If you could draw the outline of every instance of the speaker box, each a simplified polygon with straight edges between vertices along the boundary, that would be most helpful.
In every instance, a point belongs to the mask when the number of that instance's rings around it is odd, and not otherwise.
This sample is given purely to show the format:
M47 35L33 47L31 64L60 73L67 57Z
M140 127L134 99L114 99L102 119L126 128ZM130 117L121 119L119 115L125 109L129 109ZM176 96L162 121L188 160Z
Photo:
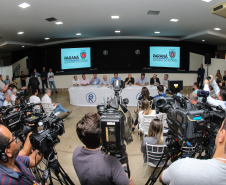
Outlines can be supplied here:
M210 53L205 53L205 64L211 64L211 57Z
M26 60L27 68L28 69L32 69L32 60L33 59L29 58Z

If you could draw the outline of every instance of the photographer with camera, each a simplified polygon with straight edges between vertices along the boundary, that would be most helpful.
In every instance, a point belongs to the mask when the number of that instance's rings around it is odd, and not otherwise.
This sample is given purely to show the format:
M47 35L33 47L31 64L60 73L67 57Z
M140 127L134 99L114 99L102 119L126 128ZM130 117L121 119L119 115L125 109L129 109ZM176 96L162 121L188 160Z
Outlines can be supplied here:
M80 146L75 149L73 153L73 165L81 184L84 185L88 184L91 185L102 184L107 185L109 184L132 185L134 184L132 178L128 179L125 173L121 164L117 158L113 156L110 156L101 152L100 148L101 142L100 116L96 113L88 113L77 123L76 130L77 134L79 138L85 146L85 147Z
M207 103L211 106L221 106L225 111L226 109L226 91L225 87L220 86L220 88L217 84L212 75L209 75L209 77L206 77L210 79L208 80L207 79L203 82L205 83L204 88L205 91L210 91L209 88L209 82L210 80L211 85L212 85L216 95L217 95L217 100L212 98L213 97L209 96L207 98Z
M5 126L1 125L0 126L0 174L1 184L6 184L10 185L19 184L29 185L38 184L37 181L33 175L28 168L33 167L35 167L41 160L43 156L36 150L31 154L30 155L29 154L31 150L31 145L28 137L27 140L26 140L22 151L20 151L21 146L19 144L16 137L12 135L12 133ZM28 154L30 156L24 156Z
M201 160L192 158L187 158L178 160L170 165L170 167L162 172L159 179L160 182L165 184L184 185L196 184L201 185L201 184L216 185L221 185L225 184L226 180L226 175L225 177L226 169L226 118L222 123L221 127L218 132L215 141L216 151L212 159L205 160Z

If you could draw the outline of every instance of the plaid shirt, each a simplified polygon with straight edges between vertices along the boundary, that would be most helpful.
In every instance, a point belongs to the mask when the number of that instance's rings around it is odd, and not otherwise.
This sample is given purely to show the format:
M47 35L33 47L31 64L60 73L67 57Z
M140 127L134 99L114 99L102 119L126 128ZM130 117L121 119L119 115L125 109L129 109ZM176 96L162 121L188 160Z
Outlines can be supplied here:
M18 155L15 161L15 163L18 168L22 173L17 172L0 164L0 184L3 185L23 185L30 185L37 184L36 181L37 181L33 175L28 168L30 161L29 157L25 156L22 156Z

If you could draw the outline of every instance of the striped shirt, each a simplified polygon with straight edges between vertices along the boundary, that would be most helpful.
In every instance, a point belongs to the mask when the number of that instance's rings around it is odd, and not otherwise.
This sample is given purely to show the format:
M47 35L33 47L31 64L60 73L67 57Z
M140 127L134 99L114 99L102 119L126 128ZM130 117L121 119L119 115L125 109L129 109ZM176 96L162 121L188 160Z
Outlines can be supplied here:
M20 184L27 185L38 184L37 181L33 175L28 168L30 161L29 157L25 156L22 156L18 155L15 161L15 164L22 173L18 172L15 171L5 166L0 164L0 184L3 185L22 185Z

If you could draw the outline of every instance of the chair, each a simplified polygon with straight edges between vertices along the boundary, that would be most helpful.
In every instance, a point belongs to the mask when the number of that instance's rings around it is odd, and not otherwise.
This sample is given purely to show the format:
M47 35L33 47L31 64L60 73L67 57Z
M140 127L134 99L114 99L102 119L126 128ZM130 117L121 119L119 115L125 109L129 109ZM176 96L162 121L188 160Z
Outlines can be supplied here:
M164 150L166 146L167 145L151 145L146 143L146 148L147 158L146 167L143 177L143 179L145 175L147 170L148 165L152 167L156 167L164 152ZM165 156L163 156L162 160L159 165L158 167L162 167L166 161L167 157Z
M150 115L143 115L143 119L142 117L140 124L139 125L138 133L139 135L139 139L140 141L140 136L142 132L144 136L148 134L148 129L149 131L150 124L152 121L154 119L158 116L154 115L156 116Z

